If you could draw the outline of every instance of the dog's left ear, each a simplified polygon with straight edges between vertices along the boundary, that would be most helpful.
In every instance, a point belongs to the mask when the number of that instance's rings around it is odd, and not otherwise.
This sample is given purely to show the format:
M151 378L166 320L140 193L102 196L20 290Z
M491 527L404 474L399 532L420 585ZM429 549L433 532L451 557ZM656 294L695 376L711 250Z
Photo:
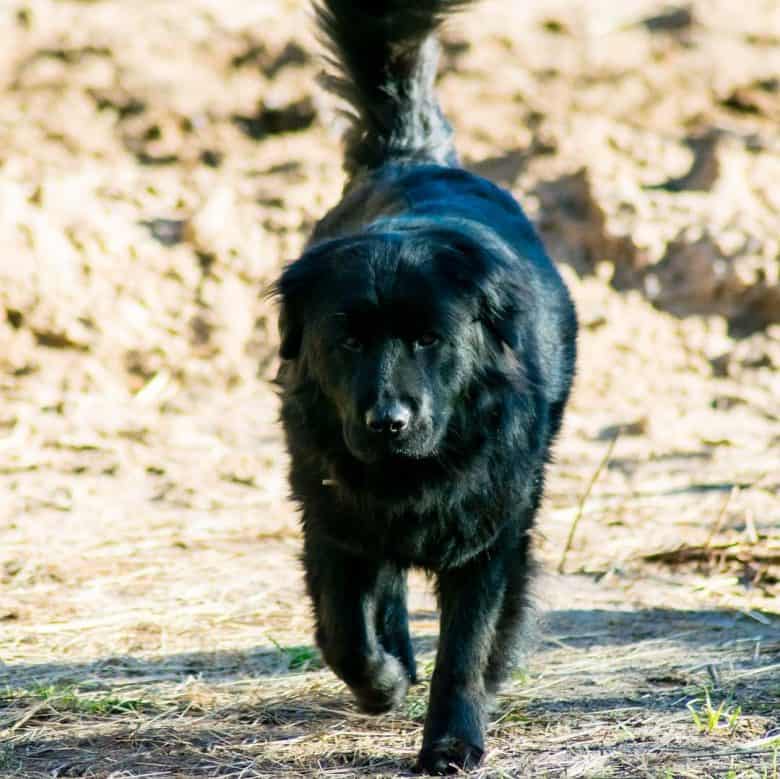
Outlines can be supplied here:
M475 314L486 330L498 341L516 351L520 346L520 319L527 294L517 282L517 273L512 273L503 248L478 243L469 237L461 236L455 241L448 235L449 247L455 250L455 254L442 258L441 268L450 281L473 296L477 307Z
M520 329L521 304L523 292L511 278L510 274L504 273L502 268L494 268L492 273L482 288L482 302L480 314L480 318L484 326L497 340L510 347L511 351L517 351L520 346Z

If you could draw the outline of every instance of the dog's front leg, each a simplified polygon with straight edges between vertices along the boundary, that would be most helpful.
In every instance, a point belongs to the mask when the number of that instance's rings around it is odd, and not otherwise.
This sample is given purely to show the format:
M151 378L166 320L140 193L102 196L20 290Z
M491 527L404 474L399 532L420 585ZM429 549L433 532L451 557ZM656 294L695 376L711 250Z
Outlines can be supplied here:
M505 588L504 562L499 554L484 553L460 568L439 573L438 579L441 613L439 642L422 747L418 762L418 770L434 774L453 773L459 769L468 769L478 765L484 752L484 734L487 699L484 680L484 674L493 642Z
M377 634L377 608L381 610L385 582L377 562L349 554L321 539L306 538L304 560L309 591L313 601L317 626L317 640L327 664L352 690L361 709L367 713L380 714L399 704L404 698L414 671L408 671L399 659L384 649Z

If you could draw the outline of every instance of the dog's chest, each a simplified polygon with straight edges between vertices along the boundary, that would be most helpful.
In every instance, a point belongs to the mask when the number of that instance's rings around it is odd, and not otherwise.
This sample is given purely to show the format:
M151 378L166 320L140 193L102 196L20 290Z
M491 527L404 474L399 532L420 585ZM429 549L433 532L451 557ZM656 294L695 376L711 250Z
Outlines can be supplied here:
M508 521L517 521L517 517L496 510L495 504L475 505L474 501L459 506L429 507L425 510L367 509L356 511L353 506L342 505L339 509L327 512L324 529L331 540L361 556L391 561L405 567L419 567L431 570L442 570L458 566L494 543L497 536Z

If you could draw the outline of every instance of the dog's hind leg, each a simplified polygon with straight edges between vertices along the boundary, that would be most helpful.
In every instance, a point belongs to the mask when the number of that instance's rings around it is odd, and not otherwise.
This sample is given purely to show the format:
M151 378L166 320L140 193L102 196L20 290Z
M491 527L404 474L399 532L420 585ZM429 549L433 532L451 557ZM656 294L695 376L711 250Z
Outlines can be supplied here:
M528 584L532 571L532 565L530 559L530 540L527 534L523 534L517 539L516 546L505 551L506 569L506 587L501 605L501 610L496 627L495 637L484 675L485 692L490 696L494 696L502 683L510 674L517 660L522 641L524 624L528 610Z
M389 710L403 701L410 682L408 670L397 657L383 647L376 630L382 579L379 564L351 555L319 538L307 536L304 547L304 560L308 589L313 602L317 626L316 635L325 660L335 673L351 688L361 709L367 713L378 714Z
M416 663L409 632L407 605L406 571L391 564L385 564L379 573L376 619L377 631L383 648L402 662L412 683L417 683Z

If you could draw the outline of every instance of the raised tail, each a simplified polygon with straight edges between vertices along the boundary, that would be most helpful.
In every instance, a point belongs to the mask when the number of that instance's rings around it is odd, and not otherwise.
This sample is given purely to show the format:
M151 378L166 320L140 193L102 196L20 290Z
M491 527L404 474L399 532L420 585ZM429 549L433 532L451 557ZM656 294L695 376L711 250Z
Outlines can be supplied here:
M373 169L390 160L427 161L451 165L456 160L452 139L452 130L440 111L434 88L439 47L433 34L447 15L469 4L473 0L373 0L366 2L351 0L318 0L315 9L322 36L330 54L329 61L334 71L325 77L326 86L349 103L351 127L346 136L345 168L350 175L362 169Z

